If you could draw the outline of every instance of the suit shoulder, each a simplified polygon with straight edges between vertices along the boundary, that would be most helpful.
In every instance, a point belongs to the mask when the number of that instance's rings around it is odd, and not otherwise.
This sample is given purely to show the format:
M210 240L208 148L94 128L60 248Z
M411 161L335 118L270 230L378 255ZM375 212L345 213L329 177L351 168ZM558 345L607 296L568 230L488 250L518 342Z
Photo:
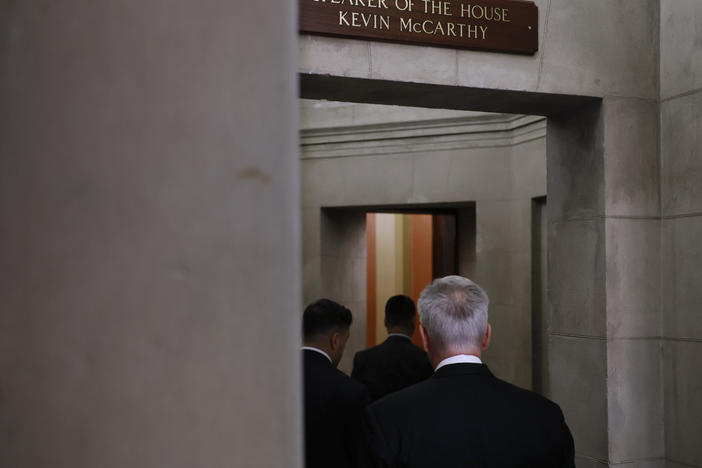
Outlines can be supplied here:
M373 349L377 347L378 346L374 346L374 347L369 348L356 352L355 357L354 355L354 360L361 360L365 358L369 355L372 354Z
M363 395L367 393L367 390L365 386L338 369L334 368L333 371L333 378L335 382L338 386L346 389L348 393L355 395Z
M510 400L514 401L538 410L542 414L563 415L559 405L547 398L533 391L522 388L508 382L496 378L505 393L511 396Z
M313 373L306 376L306 391L310 396L315 395L317 397L332 398L338 401L353 401L366 402L370 398L366 387L340 370L330 366L315 369Z
M472 386L473 391L478 391L472 396L481 399L487 397L486 403L491 402L510 407L521 412L534 412L552 416L562 415L562 411L558 405L550 400L534 392L519 387L495 377L490 377L486 387L479 387L483 390L477 390L478 387ZM370 409L377 414L392 414L398 411L415 406L422 406L440 391L447 388L447 383L441 379L429 378L397 392L386 396L370 405Z
M409 348L413 354L417 355L418 356L427 356L426 351L413 343L411 343Z
M357 352L354 358L354 363L358 364L363 363L375 362L375 360L381 358L387 354L387 350L380 345L376 345L374 346Z
M542 404L551 405L556 405L552 401L545 397L531 390L526 389L518 386L496 377L493 378L507 391L515 394L527 399L531 399L538 402Z

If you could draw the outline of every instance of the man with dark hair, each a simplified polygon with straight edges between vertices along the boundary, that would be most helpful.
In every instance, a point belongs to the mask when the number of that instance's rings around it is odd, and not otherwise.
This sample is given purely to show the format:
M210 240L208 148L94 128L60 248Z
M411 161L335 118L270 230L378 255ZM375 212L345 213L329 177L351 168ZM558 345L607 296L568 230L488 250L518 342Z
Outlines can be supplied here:
M433 374L433 369L424 350L414 345L410 339L414 332L416 311L414 303L410 297L403 295L392 296L386 303L385 310L385 326L388 332L388 337L384 342L366 350L356 353L351 376L365 385L369 390L373 401L378 400L382 397L428 378Z
M357 467L361 436L361 421L363 410L370 401L366 388L336 368L342 357L352 321L352 314L346 307L327 299L321 299L308 306L304 312L303 319L304 347L303 345L306 468Z
M481 361L480 356L490 342L491 328L488 322L488 297L478 285L463 277L449 276L436 280L423 291L418 302L421 335L430 360L436 371L431 378L388 396L370 405L367 410L367 435L374 464L381 467L426 468L506 467L574 468L574 449L573 440L560 408L550 400L496 378Z

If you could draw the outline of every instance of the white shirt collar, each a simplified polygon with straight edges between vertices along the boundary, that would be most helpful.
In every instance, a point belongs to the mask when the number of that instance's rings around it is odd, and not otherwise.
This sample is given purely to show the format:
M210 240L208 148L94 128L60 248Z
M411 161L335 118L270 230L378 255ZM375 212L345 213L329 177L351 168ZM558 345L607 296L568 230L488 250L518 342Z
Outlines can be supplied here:
M474 355L458 354L460 355L455 355L447 358L441 361L436 367L435 371L443 366L451 364L464 363L472 363L483 364L480 358Z
M410 340L413 339L409 336L401 333L391 333L387 335L388 338L394 336L400 336Z
M313 351L319 353L323 355L332 363L332 361L328 354L322 350L314 347L307 346L303 346L302 349L302 350L306 350Z

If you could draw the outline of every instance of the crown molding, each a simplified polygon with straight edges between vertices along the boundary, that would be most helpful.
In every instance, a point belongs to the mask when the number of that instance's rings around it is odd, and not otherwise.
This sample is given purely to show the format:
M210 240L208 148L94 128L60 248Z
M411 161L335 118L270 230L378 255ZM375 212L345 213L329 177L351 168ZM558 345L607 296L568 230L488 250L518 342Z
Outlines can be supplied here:
M501 114L487 115L391 123L376 125L362 125L327 128L305 129L300 132L302 159L374 156L386 154L396 154L513 146L546 137L546 118L537 116Z

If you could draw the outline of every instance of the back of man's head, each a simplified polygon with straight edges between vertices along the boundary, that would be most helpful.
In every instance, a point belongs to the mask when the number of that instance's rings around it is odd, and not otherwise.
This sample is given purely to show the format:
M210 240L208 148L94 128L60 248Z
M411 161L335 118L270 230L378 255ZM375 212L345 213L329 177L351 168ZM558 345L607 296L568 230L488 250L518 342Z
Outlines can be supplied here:
M448 276L436 280L424 289L419 298L418 305L420 320L429 338L433 344L446 352L464 350L471 348L480 350L487 331L488 323L487 319L489 299L485 292L477 284L466 278L458 276Z
M352 315L349 309L335 302L328 299L320 299L307 306L303 315L303 334L305 342L312 342L326 336L328 336L336 332L349 330L352 320Z
M389 329L404 329L409 331L413 330L416 311L414 301L409 297L405 295L397 295L392 297L386 302L385 311L385 326Z

